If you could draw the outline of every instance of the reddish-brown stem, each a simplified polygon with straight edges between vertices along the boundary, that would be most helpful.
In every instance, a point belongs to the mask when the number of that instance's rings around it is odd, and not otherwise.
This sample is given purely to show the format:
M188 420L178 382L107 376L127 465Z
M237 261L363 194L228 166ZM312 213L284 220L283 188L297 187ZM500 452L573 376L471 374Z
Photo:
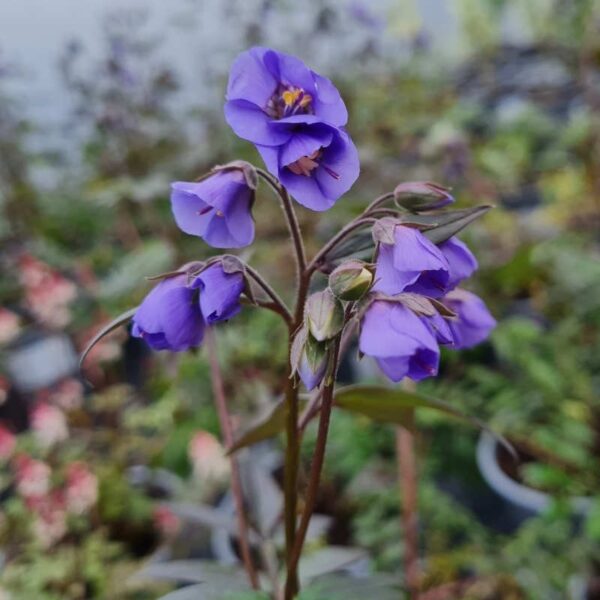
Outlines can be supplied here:
M309 524L314 510L324 461L330 421L333 404L333 398L340 345L340 336L334 342L332 361L332 369L329 380L323 388L319 424L315 448L313 456L305 498L305 504L296 535L292 551L287 557L288 561L287 568L288 578L286 582L286 598L293 598L293 595L287 595L289 591L288 585L291 579L296 577L297 569Z
M248 523L245 511L243 492L238 462L234 455L230 454L229 458L231 467L231 488L235 503L238 523L240 548L243 562L252 589L260 589L258 577L251 556L248 532ZM233 443L234 437L226 400L220 366L218 361L216 340L214 332L212 327L206 327L205 340L210 367L212 388L222 434L226 447L230 447Z
M277 293L259 273L254 268L249 265L245 265L246 272L253 280L265 293L271 300L270 306L266 306L264 302L262 305L280 314L285 320L288 327L292 327L292 316L285 303Z
M403 529L404 551L404 565L405 583L410 600L416 600L419 594L420 578L418 544L418 498L417 475L414 434L411 430L413 423L414 413L410 413L409 421L406 427L396 427L396 445L400 494L402 501L401 523Z
M298 428L301 436L302 435L307 426L318 413L320 409L320 405L322 394L322 390L319 389L312 394L305 409L300 418ZM343 332L339 352L339 357L343 356L347 350L353 335L354 335L357 323L357 320L350 320L345 326Z
M322 247L314 257L306 268L305 275L310 277L326 257L328 253L332 250L349 235L359 228L373 223L375 219L369 217L365 218L361 216L348 224L342 229Z

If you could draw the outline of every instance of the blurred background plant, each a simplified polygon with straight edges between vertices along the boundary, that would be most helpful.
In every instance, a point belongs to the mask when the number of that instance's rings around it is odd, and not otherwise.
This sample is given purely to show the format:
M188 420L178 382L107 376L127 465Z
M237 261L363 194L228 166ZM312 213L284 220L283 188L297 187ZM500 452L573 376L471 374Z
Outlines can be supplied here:
M323 219L303 210L299 215L312 250L374 196L405 180L430 179L451 185L463 206L489 201L498 207L469 230L469 241L482 265L475 283L500 322L490 342L473 351L446 355L442 375L419 388L489 422L512 441L523 460L516 466L496 448L492 456L508 480L546 495L542 506L521 503L484 470L478 433L426 412L418 418L422 557L426 598L600 598L600 260L600 8L595 0L500 0L410 3L327 0L299 5L282 1L180 1L161 8L116 10L90 24L89 34L67 40L51 64L55 93L42 102L61 109L52 121L24 90L36 87L31 64L18 64L9 47L0 48L0 262L0 417L2 592L15 599L154 598L173 584L133 576L141 563L188 557L231 559L231 539L225 553L214 540L222 521L187 513L181 506L223 507L228 481L204 355L156 356L124 331L114 332L94 349L81 379L75 357L106 320L140 301L147 288L142 279L204 255L207 247L179 234L168 209L168 182L193 178L233 156L260 163L256 154L227 130L221 112L225 76L233 55L252 44L271 45L298 55L337 82L349 107L351 132L360 149L363 175L348 197ZM395 475L393 430L341 412L333 422L323 486L317 509L327 524L308 545L317 554L325 543L368 550L368 574L395 574L403 551ZM285 333L269 313L246 311L219 334L219 348L229 397L241 428L273 402L286 364L275 338ZM287 235L274 203L258 194L255 256L285 295L294 277L281 251ZM329 575L302 593L305 600L364 593ZM375 379L370 363L349 357L342 372L347 381ZM269 464L275 482L282 476L276 459ZM36 41L20 34L23 48Z

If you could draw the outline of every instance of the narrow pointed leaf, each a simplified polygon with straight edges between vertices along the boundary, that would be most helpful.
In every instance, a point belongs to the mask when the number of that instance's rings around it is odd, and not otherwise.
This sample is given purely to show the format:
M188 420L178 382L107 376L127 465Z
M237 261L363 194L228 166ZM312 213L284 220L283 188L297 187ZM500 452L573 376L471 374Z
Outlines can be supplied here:
M134 316L138 306L123 313L101 329L89 343L80 356L79 365L79 369L81 370L84 361L88 354L99 341L108 334L117 328L126 323Z
M372 385L353 385L335 391L334 400L337 406L348 411L355 412L379 421L401 425L406 425L407 409L427 408L439 411L462 420L493 435L514 457L516 454L511 444L502 436L491 430L489 426L479 419L464 413L447 403L415 392L411 392L398 387L394 388Z
M270 407L267 412L260 416L241 433L234 442L231 447L227 448L227 453L231 454L243 448L273 437L284 430L287 412L286 403L282 400Z
M469 209L448 211L439 215L435 215L438 225L423 232L426 237L435 244L439 244L447 240L458 233L468 225L489 211L493 206L485 205ZM424 215L420 218L425 220L426 216Z
M207 505L187 503L185 502L164 502L160 504L184 521L199 524L211 529L225 529L232 537L238 537L239 531L236 522L230 518L230 515L215 508ZM258 544L259 540L257 535L253 530L249 531L250 542L254 544Z

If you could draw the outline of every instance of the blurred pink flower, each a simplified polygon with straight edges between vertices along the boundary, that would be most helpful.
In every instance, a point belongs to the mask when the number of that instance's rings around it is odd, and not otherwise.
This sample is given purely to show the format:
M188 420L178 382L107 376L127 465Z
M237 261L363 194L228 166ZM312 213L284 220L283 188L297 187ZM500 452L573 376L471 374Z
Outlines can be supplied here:
M67 468L65 493L66 507L69 512L77 514L82 514L86 512L96 504L98 497L98 482L96 476L91 472L86 464L78 461L70 464Z
M32 522L34 536L43 548L48 548L52 546L62 538L67 533L67 514L65 508L64 499L62 495L58 490L52 493L42 497L27 500L27 505L29 509L33 514L33 524Z
M15 469L15 476L17 492L26 499L35 499L47 495L50 489L50 483L51 469L46 463L32 458L27 455L23 454L16 457L14 461Z
M27 306L40 322L51 327L60 328L66 326L70 321L72 316L68 305L76 298L77 289L74 283L66 278L46 264L31 256L26 254L19 259L19 274L21 283L25 289L25 298Z
M31 416L31 424L35 437L40 444L45 447L49 447L68 438L68 431L66 418L62 410L55 406L42 402L37 405L33 410Z
M80 407L82 402L84 389L81 382L74 378L68 378L59 383L50 393L49 397L49 401L62 409L67 411L76 409Z
M215 436L206 431L197 431L190 441L188 449L188 454L192 464L194 477L202 481L217 481L225 479L229 476L230 468L229 460L226 456L224 448Z
M14 339L20 330L20 319L15 313L7 309L0 307L0 344L5 344Z
M163 536L168 537L172 537L177 534L180 528L181 524L179 517L166 507L159 506L154 509L153 516L154 525Z
M0 461L5 462L11 457L13 452L16 445L16 436L8 429L3 425L0 424Z

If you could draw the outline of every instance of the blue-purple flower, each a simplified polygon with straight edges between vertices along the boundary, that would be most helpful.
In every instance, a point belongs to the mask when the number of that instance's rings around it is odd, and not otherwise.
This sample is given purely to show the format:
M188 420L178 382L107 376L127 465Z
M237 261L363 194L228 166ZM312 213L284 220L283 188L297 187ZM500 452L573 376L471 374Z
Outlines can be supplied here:
M269 171L279 179L297 201L312 210L321 211L330 208L340 196L350 188L358 176L359 164L356 148L344 129L348 116L343 100L332 82L311 70L299 59L267 48L255 47L241 54L233 64L229 79L225 109L226 120L238 136L255 143Z
M485 304L479 297L472 293L461 289L456 289L449 293L442 301L457 314L456 318L448 321L449 326L454 340L454 349L471 348L485 340L496 325L496 321L490 313Z
M133 317L132 336L142 338L155 350L183 351L201 345L206 326L230 318L240 311L239 299L244 290L245 285L242 272L226 273L220 263L215 263L194 276L184 273L164 279L153 288L143 301Z
M132 336L141 337L155 350L164 350L181 351L198 346L202 342L205 326L205 321L202 315L197 299L197 293L188 285L186 273L160 281L148 294L133 317Z
M191 288L201 290L199 299L201 312L206 322L210 324L220 321L227 320L236 315L241 310L240 297L244 290L245 286L244 278L241 272L226 273L220 264L216 263L203 270L191 283Z
M172 210L177 224L184 232L201 237L210 245L216 248L237 248L249 245L254 240L254 223L251 212L254 199L254 190L249 186L242 169L231 168L218 171L204 180L197 182L174 182L171 187L171 198Z
M460 282L469 277L478 269L478 263L475 257L469 249L466 244L456 237L452 237L440 244L439 248L449 264L449 277L447 289L450 290L457 286Z
M394 295L404 292L413 292L433 297L440 297L447 291L450 275L450 266L442 251L418 230L414 228L398 225L394 229L394 244L380 243L376 269L374 290L390 295Z
M367 309L362 319L359 343L360 351L366 355L374 357L380 368L392 381L396 382L407 376L415 380L420 380L437 374L439 363L439 347L430 327L412 311L401 303L384 300L375 300Z

